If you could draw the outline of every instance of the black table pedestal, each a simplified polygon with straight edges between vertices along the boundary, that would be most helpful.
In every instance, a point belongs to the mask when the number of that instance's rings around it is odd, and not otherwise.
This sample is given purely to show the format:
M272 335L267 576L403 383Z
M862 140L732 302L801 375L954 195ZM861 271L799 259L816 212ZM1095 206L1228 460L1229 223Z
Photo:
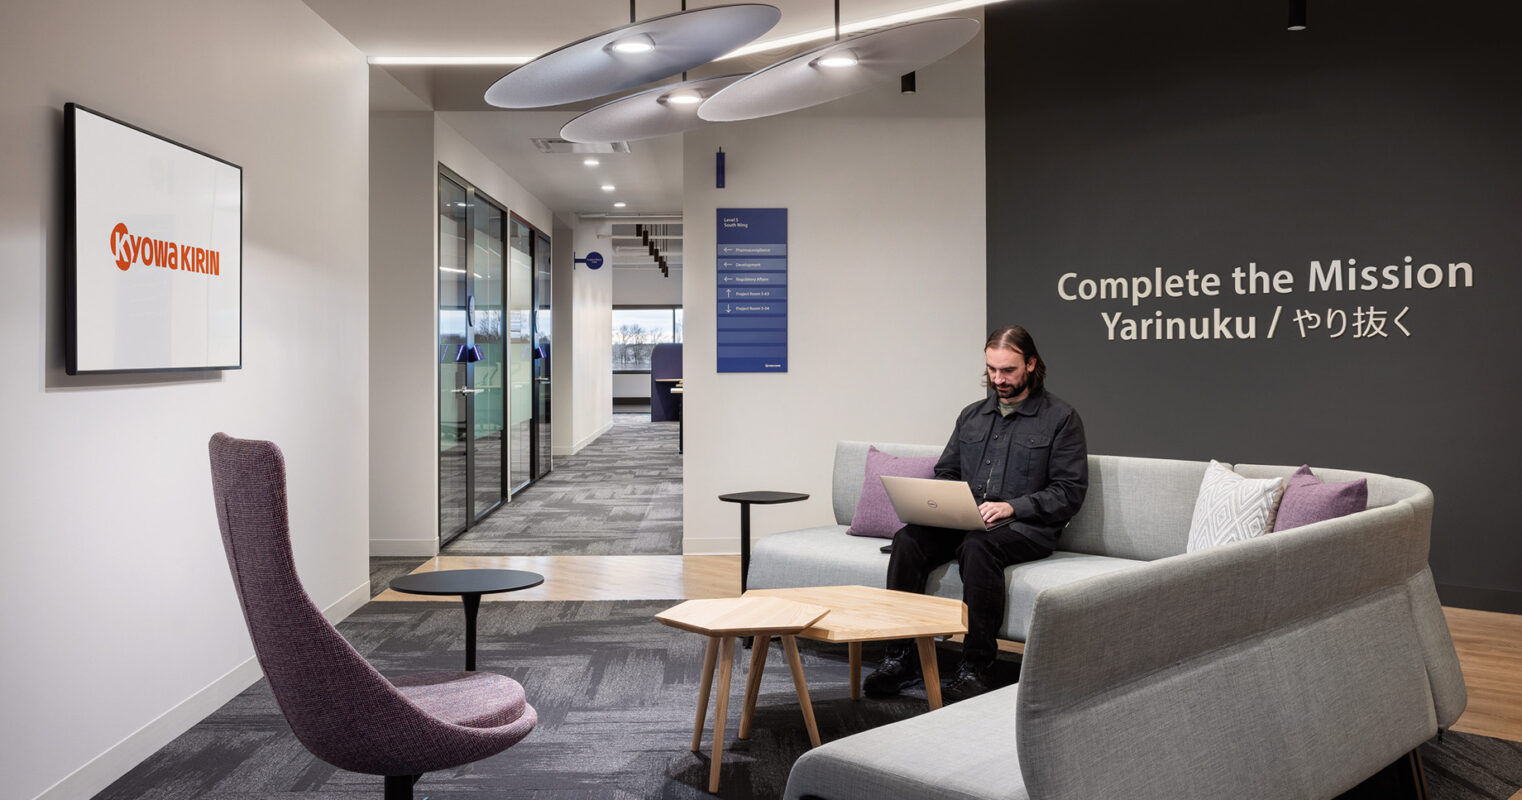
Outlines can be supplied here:
M466 655L465 670L470 671L476 671L477 631L477 620L482 594L473 592L461 594L464 607L466 639L465 643Z
M750 541L751 537L750 520L750 505L755 504L769 505L796 502L808 499L809 494L790 492L768 491L750 491L720 495L719 500L726 502L740 503L741 509L741 592L747 591L748 583L748 570L750 559Z
M476 670L477 622L482 595L521 590L542 584L545 578L537 573L515 570L485 569L465 569L461 570L443 570L411 574L391 581L390 588L399 592L422 595L459 595L463 602L465 621L465 669L470 672Z

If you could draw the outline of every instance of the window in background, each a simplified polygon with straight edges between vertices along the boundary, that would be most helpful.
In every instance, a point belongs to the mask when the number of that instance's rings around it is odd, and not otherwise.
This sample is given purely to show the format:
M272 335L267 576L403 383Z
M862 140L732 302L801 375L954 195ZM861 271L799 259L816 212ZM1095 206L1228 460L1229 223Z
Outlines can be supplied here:
M670 306L615 306L612 310L612 339L613 345L612 364L614 373L646 373L650 371L651 353L655 345L663 343L681 343L683 308Z

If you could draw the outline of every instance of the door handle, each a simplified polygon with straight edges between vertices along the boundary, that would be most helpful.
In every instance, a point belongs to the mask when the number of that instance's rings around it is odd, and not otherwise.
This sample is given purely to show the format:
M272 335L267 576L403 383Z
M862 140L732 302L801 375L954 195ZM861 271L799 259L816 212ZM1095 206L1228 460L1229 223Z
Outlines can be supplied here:
M478 388L458 388L452 391L456 393L467 394L471 394L471 395L485 391L484 389Z

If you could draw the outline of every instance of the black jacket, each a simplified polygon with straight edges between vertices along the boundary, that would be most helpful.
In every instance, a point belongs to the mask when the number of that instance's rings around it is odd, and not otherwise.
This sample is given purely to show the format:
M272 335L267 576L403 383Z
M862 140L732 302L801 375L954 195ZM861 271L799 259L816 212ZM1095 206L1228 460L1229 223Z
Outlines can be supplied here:
M1000 416L995 395L965 407L958 416L956 427L934 470L937 478L968 481L976 499L1011 503L1015 520L1008 527L1045 546L1054 548L1060 532L1081 507L1088 487L1087 451L1083 424L1077 412L1064 401L1044 390L1031 393L1018 409L1006 419ZM991 474L1003 455L1004 468L1000 474Z

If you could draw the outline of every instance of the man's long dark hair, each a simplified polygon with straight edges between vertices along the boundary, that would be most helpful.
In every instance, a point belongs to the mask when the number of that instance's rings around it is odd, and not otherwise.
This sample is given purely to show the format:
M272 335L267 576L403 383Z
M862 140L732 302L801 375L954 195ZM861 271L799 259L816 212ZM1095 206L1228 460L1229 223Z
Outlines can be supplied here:
M985 345L985 350L997 348L1010 349L1022 354L1027 358L1035 358L1036 365L1031 375L1029 387L1032 394L1042 391L1046 374L1046 366L1037 349L1033 337L1022 327L1017 325L1000 328L990 333ZM990 388L986 368L983 373L983 385L985 389Z

